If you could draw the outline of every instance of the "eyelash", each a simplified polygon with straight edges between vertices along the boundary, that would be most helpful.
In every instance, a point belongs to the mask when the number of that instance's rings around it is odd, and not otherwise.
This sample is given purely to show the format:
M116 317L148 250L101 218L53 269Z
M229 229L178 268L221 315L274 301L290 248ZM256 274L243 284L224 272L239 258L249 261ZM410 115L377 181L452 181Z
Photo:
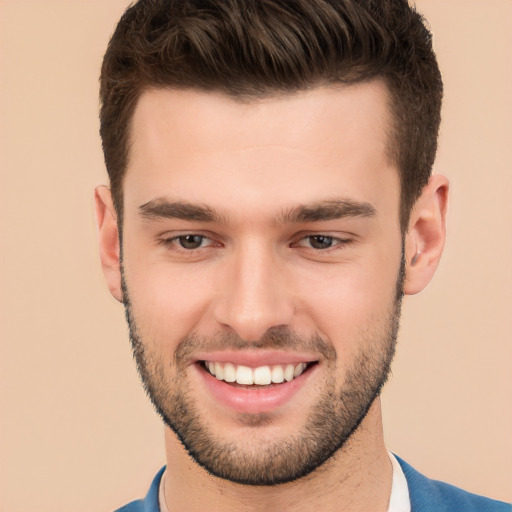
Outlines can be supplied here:
M178 252L184 254L192 254L201 249L216 245L221 246L217 244L208 236L196 233L186 233L171 237L160 239L159 243L170 249L173 249ZM354 239L345 239L321 233L316 233L303 236L297 242L293 242L289 247L303 247L319 253L325 253L341 249L352 243ZM323 239L321 238L328 239L331 244L329 247L321 248L316 248L311 246L307 247L299 244L302 242L309 239L311 245L311 239ZM184 239L188 237L195 237L200 238L200 246L195 248L189 248L183 247L179 241L180 239ZM208 241L212 242L206 246L202 246L203 241Z
M170 249L173 249L180 253L187 254L191 254L205 247L200 246L196 248L190 248L188 249L179 244L179 239L184 239L188 237L196 237L201 238L201 244L206 240L210 240L214 244L213 240L208 236L196 233L185 233L178 235L172 237L164 238L158 241L161 244Z
M348 245L354 241L351 239L346 239L322 233L317 233L313 234L309 234L301 238L298 243L291 244L294 246L300 246L299 243L305 240L309 239L311 245L311 239L328 239L333 243L329 247L323 248L317 248L310 246L309 248L316 252L323 253L330 252L336 250L340 250Z

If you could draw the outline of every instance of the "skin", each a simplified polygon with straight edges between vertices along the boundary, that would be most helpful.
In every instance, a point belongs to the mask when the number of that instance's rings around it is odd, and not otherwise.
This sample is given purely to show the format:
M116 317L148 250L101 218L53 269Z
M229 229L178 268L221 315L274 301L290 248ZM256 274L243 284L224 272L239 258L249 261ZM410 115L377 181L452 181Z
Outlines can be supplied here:
M141 336L153 354L164 360L170 381L177 374L171 359L183 337L195 335L208 340L219 334L232 333L247 343L247 351L272 328L287 328L304 337L320 335L330 343L336 355L336 366L323 363L321 354L313 354L320 363L298 392L257 427L212 397L198 376L197 365L190 363L181 378L203 420L218 439L230 440L247 456L260 444L288 439L303 426L330 378L341 390L357 354L371 350L370 342L383 333L395 296L395 288L402 255L402 235L399 224L399 174L386 153L389 122L387 89L377 81L344 88L325 88L242 103L215 93L152 89L141 96L133 118L131 154L124 182L123 263L131 304ZM250 487L212 476L190 458L172 431L166 427L167 468L165 486L171 510L277 510L322 510L379 511L387 510L392 473L383 439L380 403L377 399L347 444L310 475L275 487ZM447 179L434 175L414 207L404 241L406 265L404 294L418 293L433 277L444 245ZM108 188L100 186L95 193L102 264L110 291L117 300L123 301L118 223ZM370 206L371 215L343 215L333 219L292 219L285 214L302 206L316 207L332 200ZM209 220L180 219L160 213L148 215L141 206L175 203L205 206L218 215ZM200 248L190 251L180 247L176 235L198 234L206 237ZM319 251L310 245L315 235L333 236L333 246Z

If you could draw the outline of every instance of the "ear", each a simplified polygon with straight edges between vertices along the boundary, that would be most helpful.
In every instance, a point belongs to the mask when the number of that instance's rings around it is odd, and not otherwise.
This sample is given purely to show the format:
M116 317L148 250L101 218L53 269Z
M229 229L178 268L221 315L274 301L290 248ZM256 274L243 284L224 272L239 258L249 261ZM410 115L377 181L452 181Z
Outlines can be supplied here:
M98 230L100 259L109 290L116 300L123 303L123 297L121 285L120 256L120 245L117 218L110 191L107 186L100 186L95 189L95 211Z
M436 270L443 251L446 235L446 215L449 184L447 178L443 176L437 175L431 177L428 183L424 188L411 213L408 230L405 241L406 275L404 286L404 293L410 295L418 293L425 288L432 278Z

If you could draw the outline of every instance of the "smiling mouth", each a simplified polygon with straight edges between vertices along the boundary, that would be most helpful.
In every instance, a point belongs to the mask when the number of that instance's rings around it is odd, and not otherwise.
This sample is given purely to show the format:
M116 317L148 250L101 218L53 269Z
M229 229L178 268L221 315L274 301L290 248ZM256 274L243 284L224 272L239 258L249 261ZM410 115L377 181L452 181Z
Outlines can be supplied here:
M270 386L289 382L297 378L312 367L318 363L318 361L269 365L252 368L247 366L224 362L200 361L199 364L206 372L220 380L233 385L237 385L252 389L258 389L262 386Z

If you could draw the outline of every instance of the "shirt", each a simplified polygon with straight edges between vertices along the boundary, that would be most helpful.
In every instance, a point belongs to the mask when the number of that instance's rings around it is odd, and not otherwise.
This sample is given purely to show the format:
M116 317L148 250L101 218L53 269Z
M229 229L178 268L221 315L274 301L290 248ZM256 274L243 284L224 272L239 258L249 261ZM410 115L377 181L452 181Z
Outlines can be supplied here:
M411 512L409 493L407 482L402 469L395 456L390 452L388 452L392 466L392 485L387 512ZM160 512L169 512L165 495L165 482L166 472L163 473L159 488L159 500Z

